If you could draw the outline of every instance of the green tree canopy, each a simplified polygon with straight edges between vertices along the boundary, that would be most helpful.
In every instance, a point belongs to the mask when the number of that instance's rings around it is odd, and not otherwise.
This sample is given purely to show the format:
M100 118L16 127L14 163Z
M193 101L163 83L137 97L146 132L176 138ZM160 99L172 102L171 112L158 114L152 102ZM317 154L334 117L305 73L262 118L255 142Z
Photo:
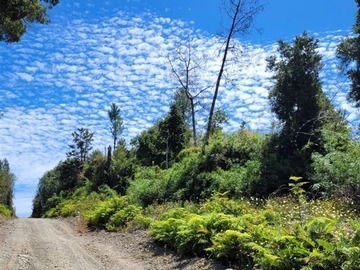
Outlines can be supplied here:
M189 141L190 133L189 129L185 121L176 104L172 104L168 115L149 129L143 132L131 142L135 147L136 156L142 165L146 166L157 165L167 167L168 162L174 160L180 151L185 148Z
M4 41L8 43L15 42L19 42L23 34L27 31L27 27L29 23L38 22L36 23L46 24L50 22L48 14L48 10L59 3L59 0L0 0L0 41Z
M267 140L263 149L261 164L261 181L254 189L254 193L266 195L287 186L289 177L293 175L307 178L311 171L312 153L326 154L326 149L322 132L326 123L333 122L341 126L346 124L330 102L322 90L319 74L322 67L321 56L318 52L318 41L305 33L297 37L290 43L279 40L279 55L270 57L268 61L268 68L274 72L275 83L269 95L272 110L277 116L280 121L281 130L277 133L272 134Z
M319 77L319 73L322 67L321 56L317 51L319 42L305 33L301 36L296 37L292 44L279 40L279 57L275 56L271 56L268 60L268 68L274 72L275 85L271 90L269 96L272 110L281 122L283 126L282 133L287 138L286 153L289 149L298 150L308 143L317 141L319 137L319 127L321 123L319 119L321 109L321 100L325 98Z
M357 4L358 8L356 19L353 29L355 35L347 38L341 42L338 46L337 51L337 56L340 60L340 67L343 73L345 73L352 82L350 91L348 95L349 100L355 103L355 107L360 107L360 0L355 0Z
M216 131L221 130L222 130L222 125L229 122L229 118L228 114L223 110L224 109L218 108L214 113L212 121L213 121L212 125L211 134L214 134Z

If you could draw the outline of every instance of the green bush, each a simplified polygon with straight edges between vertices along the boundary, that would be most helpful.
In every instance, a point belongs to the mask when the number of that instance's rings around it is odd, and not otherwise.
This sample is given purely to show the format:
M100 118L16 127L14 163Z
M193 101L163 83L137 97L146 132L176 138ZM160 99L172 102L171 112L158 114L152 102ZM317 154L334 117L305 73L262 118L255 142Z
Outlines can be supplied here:
M338 195L342 195L345 197L349 196L355 200L360 194L360 143L352 141L346 151L334 151L325 155L315 154L313 156L313 164L314 172L312 177L316 184L315 188L324 193L325 196Z
M115 231L120 230L127 226L128 223L134 220L135 217L141 214L142 208L138 206L130 204L132 203L126 195L122 197L113 197L99 203L94 210L88 212L85 217L88 222L88 226L93 229L105 229L111 231Z
M249 211L251 207L249 203L247 201L238 199L239 200L234 200L227 197L228 193L229 192L226 192L222 194L220 193L216 193L212 198L208 199L201 205L200 210L201 213L222 213L231 215L235 216L239 216L249 212Z
M91 228L95 228L106 229L106 225L114 214L122 209L129 204L128 201L127 197L116 197L100 202L93 211L89 213L87 217L88 221L88 226Z
M166 197L165 195L167 191L168 181L166 177L166 172L157 167L149 167L145 168L139 168L135 175L135 179L130 182L130 186L127 193L133 200L143 206L147 206L156 203L160 203L165 201Z
M261 135L256 133L253 133L247 130L243 129L239 131L231 134L224 134L220 132L216 133L211 139L208 147L207 148L202 166L202 170L210 172L220 168L224 170L228 170L234 166L243 166L250 160L257 158L263 143L263 139Z
M124 227L137 216L141 213L142 209L143 208L133 205L129 205L124 207L120 210L113 214L109 219L105 226L108 231L116 231Z
M325 149L324 153L314 153L312 156L312 172L311 177L314 182L314 190L317 192L321 192L323 196L336 196L352 200L356 205L360 202L359 198L360 192L360 142L351 138L351 129L345 124L334 121L326 124L322 131Z

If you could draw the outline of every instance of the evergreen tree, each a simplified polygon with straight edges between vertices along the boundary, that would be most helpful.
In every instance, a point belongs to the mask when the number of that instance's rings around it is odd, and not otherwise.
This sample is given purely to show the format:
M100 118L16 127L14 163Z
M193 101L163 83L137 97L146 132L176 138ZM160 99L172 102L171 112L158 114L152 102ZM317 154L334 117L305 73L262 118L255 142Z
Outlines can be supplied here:
M73 139L74 144L69 145L70 149L71 149L67 154L68 157L72 157L81 162L81 163L85 161L87 158L89 154L92 149L93 135L95 133L91 133L88 129L84 128L78 128L78 130L72 133Z
M275 83L269 95L272 110L277 116L280 122L281 130L277 133L272 134L267 140L262 153L261 172L260 182L254 183L253 193L266 195L287 186L290 175L300 176L306 178L311 171L312 159L312 153L324 154L326 151L322 134L322 130L325 123L333 121L344 125L342 119L323 92L319 76L322 67L321 56L317 51L319 42L305 33L301 36L296 37L292 44L279 40L279 56L273 56L268 59L268 68L275 73L274 77Z
M351 37L346 38L342 43L340 43L337 49L337 57L340 59L341 63L340 67L342 72L346 74L351 81L352 82L350 91L348 95L350 101L354 102L356 107L360 108L360 0L355 0L357 4L358 8L356 19L353 29L355 35Z
M308 143L312 143L315 148L318 142L320 129L322 121L318 121L322 109L321 103L325 96L322 89L319 77L319 73L322 67L321 59L321 55L316 52L319 42L306 34L295 38L293 45L280 40L279 43L280 60L275 56L268 58L268 68L275 73L275 85L271 90L269 95L272 111L276 114L282 125L282 135L285 139L283 142L284 153L287 153L300 150Z
M130 153L126 146L125 140L120 140L116 150L113 155L112 159L111 170L111 184L110 186L114 188L118 193L124 195L129 185L130 181L134 176L135 172L135 161L130 155Z
M177 106L179 111L181 115L184 119L188 126L190 126L192 122L192 111L191 100L187 98L186 92L184 88L180 88L176 90L173 99L173 104L175 104Z
M228 114L223 110L224 109L218 108L215 112L213 116L212 122L213 121L212 125L211 134L217 133L215 132L222 129L222 125L229 122L229 118Z
M56 195L60 193L60 178L59 180L60 173L58 169L61 163L53 169L44 173L44 175L40 178L35 196L33 200L33 207L31 217L36 217L36 218L40 217L48 210L53 206L52 201L49 199Z
M160 166L165 160L164 148L166 148L166 144L160 136L159 133L159 123L156 123L155 125L144 131L139 135L136 138L132 139L131 143L133 146L133 150L138 161L142 166L149 166L156 165Z
M176 104L171 104L170 111L166 118L162 121L160 123L159 127L160 131L159 135L161 136L162 140L166 142L166 167L168 169L169 161L174 160L181 150L185 148L189 140L189 130L184 119L179 110Z

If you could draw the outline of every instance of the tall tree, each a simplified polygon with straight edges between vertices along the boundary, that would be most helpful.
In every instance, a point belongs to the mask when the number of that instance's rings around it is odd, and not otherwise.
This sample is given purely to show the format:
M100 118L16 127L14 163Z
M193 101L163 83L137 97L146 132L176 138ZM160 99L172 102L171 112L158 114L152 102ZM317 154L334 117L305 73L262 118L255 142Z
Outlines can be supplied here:
M115 151L117 141L118 141L124 129L123 125L123 121L121 116L120 113L120 108L114 103L112 103L110 108L108 111L108 115L111 123L110 130L111 134L113 138L113 150Z
M43 24L48 24L50 21L48 14L48 10L59 3L59 0L0 0L0 41L4 41L8 43L21 41L20 40L23 34L27 31L27 27L29 23L33 23L35 22Z
M277 115L281 129L277 132L268 137L264 146L261 161L261 180L253 188L255 193L266 196L275 191L280 191L281 187L288 186L288 180L291 175L303 176L310 184L312 180L308 178L312 169L312 155L316 153L323 155L326 151L322 132L325 124L332 121L338 126L343 125L342 119L322 90L319 74L322 67L321 56L318 52L318 41L304 33L303 35L297 37L290 43L279 40L278 56L272 56L267 59L269 70L273 71L275 82L269 94L271 109Z
M208 119L206 131L204 141L204 145L207 145L209 140L212 129L213 120L213 116L221 82L227 61L228 55L232 47L232 43L231 42L235 35L242 35L247 34L253 25L255 15L256 15L263 9L263 5L260 5L258 0L224 0L226 12L229 20L230 20L230 26L227 30L227 36L224 43L225 45L224 49L222 53L222 59L220 68L218 74L213 97Z
M188 132L188 128L184 120L179 111L178 107L173 103L170 108L170 111L164 120L160 122L159 127L160 131L160 135L166 143L166 167L168 169L169 161L174 160L181 150L185 148L189 140Z
M31 217L37 217L35 218L41 217L41 215L51 208L51 204L49 199L60 192L60 172L59 168L62 164L60 162L59 165L49 171L45 172L39 180L37 190L35 196L33 200L33 206L32 213Z
M166 148L166 144L163 140L159 134L159 122L155 124L155 125L144 131L136 137L131 140L131 144L133 145L133 150L135 154L136 158L142 166L147 166L158 165L160 166L165 161L165 157L164 153Z
M271 56L268 60L268 70L274 71L275 86L270 90L270 101L272 110L283 124L282 134L288 139L287 149L299 150L308 143L314 143L318 140L319 136L321 122L319 118L321 110L321 102L325 97L321 85L319 77L319 73L322 67L321 59L321 55L316 51L318 47L318 41L304 33L303 35L295 38L293 44L279 40L279 59L275 56Z
M69 145L70 149L70 150L67 154L68 157L72 157L81 162L84 162L87 158L92 148L93 137L94 133L91 133L88 129L84 128L78 128L77 131L72 132L73 140L74 144Z
M341 64L340 65L341 71L346 74L351 81L352 82L350 91L348 95L349 100L355 103L356 107L360 108L360 0L354 0L357 4L358 8L355 24L353 26L353 30L355 35L347 38L341 42L338 46L337 51L337 56L340 60Z
M197 139L195 111L196 103L196 99L205 91L210 88L209 86L201 84L200 76L199 73L200 69L204 68L206 64L206 56L200 55L192 45L192 40L191 38L186 46L181 46L175 50L173 54L169 54L168 59L172 72L175 76L179 83L181 87L179 91L177 91L178 96L174 97L183 97L187 98L190 107L192 128L194 146L197 147ZM179 110L183 108L179 106Z

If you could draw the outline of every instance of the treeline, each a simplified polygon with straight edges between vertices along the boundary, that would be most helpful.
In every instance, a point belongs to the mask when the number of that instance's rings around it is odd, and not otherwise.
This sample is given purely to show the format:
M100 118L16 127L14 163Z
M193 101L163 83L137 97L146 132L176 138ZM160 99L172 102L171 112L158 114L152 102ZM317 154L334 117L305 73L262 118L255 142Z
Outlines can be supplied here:
M40 180L33 206L32 217L40 217L72 194L77 188L86 186L90 192L97 191L99 187L106 185L121 195L129 195L133 201L142 206L173 201L187 201L202 202L217 192L225 192L233 198L246 197L257 197L264 198L276 194L280 195L289 192L288 184L290 176L300 176L306 184L303 188L311 198L317 197L342 196L356 203L360 195L360 144L350 136L352 132L341 112L335 109L323 91L319 76L322 66L317 40L305 33L290 42L279 41L279 54L268 59L268 68L274 72L274 85L270 92L269 98L272 110L277 116L279 121L269 134L259 134L247 130L244 123L239 127L239 131L229 134L223 132L222 126L227 120L226 113L220 109L214 114L209 142L195 147L189 121L193 112L188 105L186 92L181 89L177 91L167 115L131 141L131 149L127 148L121 136L124 129L119 107L114 103L109 110L110 130L115 142L105 155L99 151L91 152L94 133L85 128L80 128L72 134L74 143L70 148L67 160L61 162L52 170L46 173Z
M14 216L15 212L13 206L14 184L16 179L15 175L11 173L9 163L6 159L2 159L1 161L0 159L0 216Z

